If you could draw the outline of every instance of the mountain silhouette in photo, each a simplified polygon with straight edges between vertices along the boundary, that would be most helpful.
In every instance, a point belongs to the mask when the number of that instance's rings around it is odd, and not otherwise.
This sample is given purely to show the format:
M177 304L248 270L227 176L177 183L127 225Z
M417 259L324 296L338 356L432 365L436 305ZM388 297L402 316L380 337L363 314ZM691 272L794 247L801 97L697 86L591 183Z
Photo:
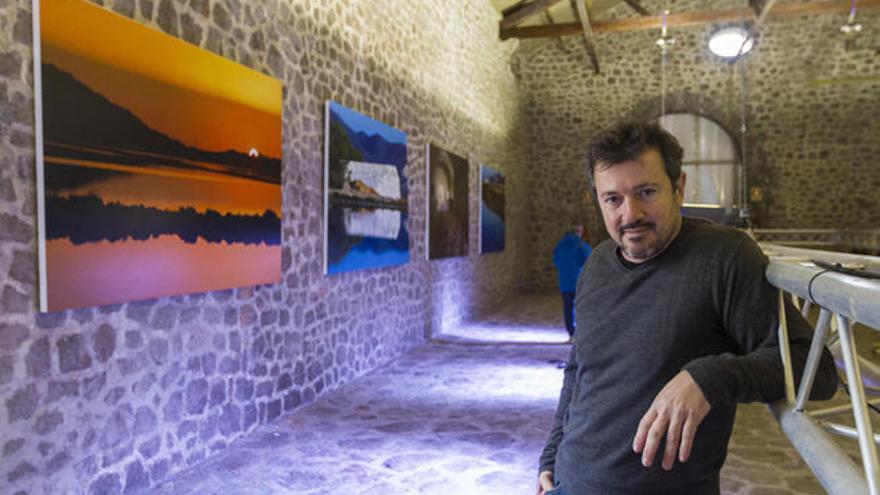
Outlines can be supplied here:
M389 142L377 133L369 133L362 131L357 131L348 126L343 117L338 114L331 108L330 112L331 116L330 130L331 134L331 160L359 161L394 165L401 177L404 177L404 168L406 164L406 144ZM408 197L408 185L405 180L401 181L402 197Z
M68 238L75 245L106 240L112 242L130 239L142 241L165 235L175 235L187 243L194 243L200 238L213 243L225 242L232 243L280 245L281 219L273 212L268 210L260 215L223 214L210 209L202 214L190 206L171 211L137 205L133 206L116 203L105 203L95 195L63 197L51 195L46 197L47 222L46 227L46 240Z
M44 110L43 128L47 157L61 156L96 161L109 161L106 155L95 152L94 148L113 150L112 162L134 165L163 165L184 168L200 168L181 160L205 162L222 165L225 173L272 183L280 183L281 171L281 159L266 156L252 157L245 152L231 150L212 152L189 146L165 134L151 128L130 111L113 103L78 80L72 75L51 64L42 63L43 106ZM80 147L92 148L92 151L76 149Z

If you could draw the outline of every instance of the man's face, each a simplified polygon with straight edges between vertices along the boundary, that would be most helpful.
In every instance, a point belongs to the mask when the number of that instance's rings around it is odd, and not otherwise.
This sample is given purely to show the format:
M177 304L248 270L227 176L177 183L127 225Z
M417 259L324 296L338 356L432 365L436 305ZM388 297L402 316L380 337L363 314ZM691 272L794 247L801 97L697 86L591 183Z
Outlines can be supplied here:
M682 221L680 210L683 200L685 173L680 174L676 189L666 174L661 155L657 150L651 149L642 153L637 159L608 166L602 162L596 165L594 176L596 191L606 228L614 241L619 245L624 258L632 263L640 263L649 260L662 252L679 232Z

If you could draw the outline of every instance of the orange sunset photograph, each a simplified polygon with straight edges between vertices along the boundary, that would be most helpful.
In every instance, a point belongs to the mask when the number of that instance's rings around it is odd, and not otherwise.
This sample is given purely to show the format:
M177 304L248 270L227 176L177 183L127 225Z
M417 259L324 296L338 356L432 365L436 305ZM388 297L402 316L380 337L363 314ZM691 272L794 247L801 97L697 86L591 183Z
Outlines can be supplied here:
M280 81L82 0L39 0L39 52L35 54L35 83L37 88L38 194L41 219L40 240L41 311L52 311L278 282L281 276L281 85Z

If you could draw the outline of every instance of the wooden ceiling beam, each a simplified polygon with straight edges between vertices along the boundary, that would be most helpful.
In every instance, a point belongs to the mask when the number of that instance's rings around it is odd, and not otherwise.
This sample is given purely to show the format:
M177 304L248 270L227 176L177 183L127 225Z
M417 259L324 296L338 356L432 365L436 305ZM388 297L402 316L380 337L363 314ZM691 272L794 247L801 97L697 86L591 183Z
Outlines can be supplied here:
M508 14L504 15L500 23L500 27L502 31L514 27L529 17L542 12L560 1L561 0L535 0L530 3L523 5Z
M755 22L755 26L762 24L766 17L773 8L777 0L766 0L762 7L760 9L757 14L757 18Z
M668 27L682 27L695 26L719 22L754 21L756 17L754 10L748 7L716 11L690 12L668 15L666 19ZM787 3L775 5L766 15L767 18L780 19L805 15L814 15L832 13L849 13L850 1L844 0L804 3ZM501 30L500 35L501 39L576 36L583 34L583 28L580 23L561 23L559 24L520 27ZM617 20L597 21L591 22L591 29L594 34L603 33L626 32L653 29L660 29L662 20L659 16ZM857 5L860 11L880 9L880 0L860 0Z
M596 47L595 37L591 28L591 18L586 5L587 0L574 0L577 12L579 18L586 47L589 56L592 62L595 74L600 74L600 69Z
M652 14L648 10L641 5L638 0L624 0L626 4L638 13L643 16L649 16Z

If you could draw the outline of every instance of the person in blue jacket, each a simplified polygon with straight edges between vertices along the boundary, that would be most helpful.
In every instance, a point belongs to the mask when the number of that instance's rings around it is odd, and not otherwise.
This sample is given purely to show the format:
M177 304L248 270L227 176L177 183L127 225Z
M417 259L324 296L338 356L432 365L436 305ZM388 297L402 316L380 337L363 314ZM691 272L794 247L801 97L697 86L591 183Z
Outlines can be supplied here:
M573 337L575 331L574 308L575 293L578 279L582 268L591 252L591 247L583 240L584 228L583 224L573 224L556 245L553 251L553 262L557 271L559 287L563 301L563 310L566 329L570 337Z

